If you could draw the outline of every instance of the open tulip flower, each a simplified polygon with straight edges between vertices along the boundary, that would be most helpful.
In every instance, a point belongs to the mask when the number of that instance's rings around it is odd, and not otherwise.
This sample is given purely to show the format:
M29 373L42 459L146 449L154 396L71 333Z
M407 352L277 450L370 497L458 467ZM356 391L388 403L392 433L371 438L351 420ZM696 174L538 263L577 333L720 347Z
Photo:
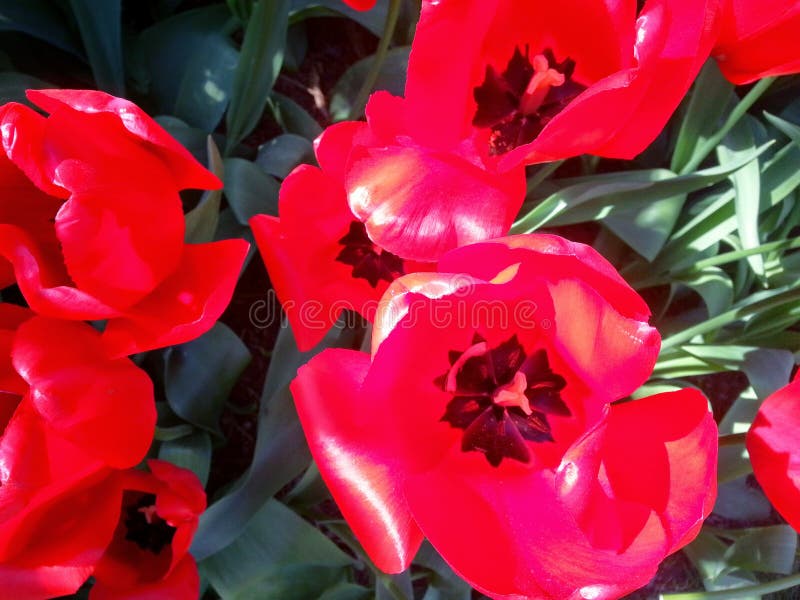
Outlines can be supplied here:
M585 153L618 158L632 158L654 140L680 102L710 52L713 43L720 0L648 0L638 15L635 0L572 0L557 2L534 0L424 0L409 61L406 96L420 125L438 143L458 144L469 138L497 160L502 171L522 162L533 163L561 159Z
M194 473L161 460L149 460L147 464L150 472L130 470L118 474L118 484L123 490L122 507L112 541L94 570L95 584L90 593L91 600L132 600L144 598L169 598L173 600L196 600L199 593L199 577L194 558L187 552L198 525L199 515L206 509L206 496L200 481Z
M721 18L721 29L713 53L725 77L736 84L746 84L766 76L782 75L800 72L800 4L795 0L726 0Z
M784 519L796 530L800 533L800 448L797 442L800 429L800 377L795 377L794 381L768 397L761 406L746 438L746 445L753 468L754 475L771 502Z
M615 598L648 582L663 558L692 540L712 507L716 490L716 427L703 395L691 389L633 401L613 403L634 391L651 374L661 338L647 323L649 307L592 248L547 235L508 237L447 252L438 265L440 272L405 275L390 285L379 306L372 337L372 353L327 349L301 368L291 388L313 456L340 509L376 566L390 573L406 570L424 536L463 579L492 598Z
M430 269L432 265L405 260L374 243L369 237L364 223L353 214L348 206L344 182L348 147L343 149L343 140L351 139L355 132L368 128L364 123L342 123L329 128L315 141L315 150L321 168L305 165L299 166L285 179L281 187L279 202L279 218L267 215L256 215L250 223L273 285L286 313L300 350L310 350L320 341L345 309L353 310L372 321L379 299L392 281L405 273Z
M353 8L357 10L364 11L369 10L374 7L376 0L344 0L344 3Z
M23 105L11 103L0 108L0 129L4 154L0 160L0 189L4 190L0 208L0 253L7 261L0 273L6 285L16 282L33 311L49 317L78 320L108 320L104 333L110 353L124 355L187 341L210 329L230 298L248 247L243 239L196 245L184 244L184 221L179 190L187 188L216 189L221 183L147 115L130 102L96 91L41 90L28 92L29 99L50 114L48 118Z
M0 409L0 525L0 579L4 595L17 598L48 598L74 592L87 578L109 542L118 517L121 496L111 478L117 469L131 468L143 459L152 441L156 418L152 385L147 375L126 358L108 359L100 334L87 324L37 317L27 309L0 303L0 378L3 382Z

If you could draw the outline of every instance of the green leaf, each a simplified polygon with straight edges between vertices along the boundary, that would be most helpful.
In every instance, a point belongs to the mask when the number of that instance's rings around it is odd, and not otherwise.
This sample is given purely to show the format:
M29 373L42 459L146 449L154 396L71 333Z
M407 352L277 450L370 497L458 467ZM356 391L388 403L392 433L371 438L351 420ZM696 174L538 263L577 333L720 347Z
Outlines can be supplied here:
M256 3L246 27L240 55L233 82L230 105L226 119L228 139L226 151L230 152L249 132L253 130L261 118L274 83L281 69L288 26L289 0L261 0Z
M537 204L533 209L515 222L510 233L529 233L546 225L562 225L607 217L618 206L644 206L656 201L687 194L721 181L737 169L756 157L756 153L725 167L715 167L687 175L678 176L666 169L658 169L611 173L567 180L565 187ZM765 150L761 147L758 152Z
M191 434L177 439L163 442L160 447L158 457L171 463L190 470L196 474L204 487L207 483L210 470L212 447L210 435L204 431L196 431Z
M272 499L257 511L241 536L226 548L201 563L201 570L223 600L242 600L254 598L279 598L287 600L301 600L320 597L325 590L341 582L344 577L344 569L354 561L321 532L278 501Z
M248 470L234 486L232 491L209 507L202 516L192 547L192 553L199 561L217 552L232 542L240 533L250 519L266 501L307 468L311 459L302 429L297 416L288 386L299 368L324 348L339 345L350 347L354 341L334 327L313 351L302 353L297 349L290 328L283 327L278 336L261 396L256 445L252 462Z
M330 104L330 115L333 122L347 119L350 114L363 82L373 62L373 55L355 62L341 77L332 90ZM403 95L405 85L410 47L404 46L389 50L383 63L374 86L372 90L385 90L397 96Z
M263 170L279 179L283 179L297 166L302 163L317 165L314 150L311 142L306 138L292 134L284 134L269 140L260 147L255 161Z
M661 270L684 268L692 264L696 259L696 254L702 252L732 233L737 227L733 189L714 197L713 201L676 231L667 243L657 259L654 268ZM800 147L790 143L779 151L761 169L761 192L763 199L760 204L761 210L778 205L788 197L800 183L800 171L795 167L800 161Z
M329 588L319 596L319 600L366 600L372 596L371 590L359 585L345 582L341 582Z
M26 0L22 3L18 0L0 0L0 30L9 31L18 31L35 37L77 56L81 56L80 44L70 29L65 23L65 16L53 3L46 0Z
M728 546L711 533L703 529L694 541L684 548L684 552L690 559L697 569L703 580L704 585L707 590L727 589L755 583L758 581L752 573L743 569L739 570L734 573L726 572L727 563L725 557ZM749 596L742 600L760 600L758 596Z
M627 207L623 205L603 219L606 226L640 255L651 261L655 258L668 238L679 216L685 200L685 194L660 200L654 200L641 207Z
M708 60L704 66L693 87L687 109L681 124L670 168L673 172L681 172L691 160L696 159L702 145L718 130L720 121L726 113L735 99L734 86L723 77L715 60Z
M125 74L123 60L121 36L121 0L68 0L79 28L84 46L86 50L94 78L99 88L117 96L125 96Z
M238 158L227 158L225 162L225 195L238 222L246 226L250 218L257 214L263 214L278 215L278 197L280 185L276 180L257 165L247 160Z
M695 272L688 276L675 280L687 285L698 293L702 298L707 308L710 317L717 316L729 308L733 301L733 285L729 276L721 269L717 267L708 267L701 272Z
M275 119L285 132L300 135L311 141L312 141L322 133L322 128L316 120L301 106L289 97L273 91L271 95L271 106Z
M184 420L222 438L218 423L220 415L231 390L251 358L250 353L239 338L224 324L217 322L210 331L195 340L165 350L164 384L167 401L174 412Z
M760 245L758 222L760 211L760 172L758 159L748 163L733 173L730 177L734 188L734 202L737 226L742 246L745 250L754 248ZM731 130L717 149L717 154L721 165L726 165L752 153L755 149L754 137L748 119L743 117ZM760 277L764 277L764 261L761 255L756 254L747 257L747 259L754 272Z
M205 243L213 240L217 229L222 190L207 190L203 194L197 206L185 215L186 228L185 233L185 242L190 243ZM224 173L223 163L218 150L211 137L207 135L207 151L209 158L209 170L222 180Z
M749 529L730 546L724 555L730 569L741 568L753 571L769 573L790 574L793 569L797 547L798 534L788 525L776 525Z
M149 92L158 104L158 112L175 115L190 125L209 133L215 129L229 103L234 74L240 56L231 41L223 31L230 14L223 4L183 12L158 23L141 33L136 45L137 56L149 78Z

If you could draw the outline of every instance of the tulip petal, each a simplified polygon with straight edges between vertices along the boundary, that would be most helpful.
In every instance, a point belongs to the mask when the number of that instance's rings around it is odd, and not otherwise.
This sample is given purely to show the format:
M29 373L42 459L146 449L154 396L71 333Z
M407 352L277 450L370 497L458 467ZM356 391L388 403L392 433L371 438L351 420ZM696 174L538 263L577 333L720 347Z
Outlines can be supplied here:
M800 377L796 377L794 381L768 397L762 404L748 433L746 443L755 476L771 503L795 530L800 531L800 455L797 442L797 433L800 429Z
M190 153L139 107L125 99L115 97L100 91L88 90L51 90L28 90L27 95L29 100L54 116L60 112L66 112L74 123L80 123L82 115L106 115L117 124L116 127L127 143L140 144L145 151L158 157L178 188L219 189L222 182L196 161ZM86 139L82 136L76 140L72 140L73 144L85 143ZM93 136L93 141L98 141L97 136ZM95 118L94 123L102 121Z
M422 536L407 507L401 491L401 482L404 472L402 457L393 452L395 434L391 416L384 411L379 398L364 398L359 389L370 363L369 355L353 351L328 349L318 355L299 371L291 386L298 412L312 453L323 477L340 509L369 556L382 571L396 573L406 570L422 541Z
M227 306L239 276L240 270L250 245L242 239L233 239L205 244L186 245L178 268L157 288L141 302L129 309L119 318L110 320L102 336L112 356L123 356L156 348L182 343L195 338L209 330Z
M12 359L15 368L31 387L31 398L38 411L52 426L64 436L115 468L126 468L138 464L146 453L152 440L156 419L151 381L147 375L127 359L108 359L99 333L86 324L35 317L19 326L12 350Z
M365 223L369 237L377 244L401 258L424 262L436 261L449 249L503 235L508 231L524 197L524 172L521 167L504 174L491 174L453 154L439 154L414 146L359 147L353 151L345 183L350 208L357 217Z
M114 587L113 582L103 579L97 581L90 591L89 600L162 600L166 598L173 600L196 600L199 594L200 581L195 559L186 554L167 577L155 582L144 583L128 588Z

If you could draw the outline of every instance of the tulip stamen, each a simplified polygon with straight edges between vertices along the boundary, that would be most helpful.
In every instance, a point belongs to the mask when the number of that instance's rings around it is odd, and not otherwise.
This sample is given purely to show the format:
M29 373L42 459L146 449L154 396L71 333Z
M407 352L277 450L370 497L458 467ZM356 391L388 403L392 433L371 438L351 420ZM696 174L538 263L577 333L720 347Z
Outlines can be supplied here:
M372 288L376 288L380 280L391 282L405 273L403 261L395 255L375 245L368 237L364 223L357 221L351 221L347 234L337 241L344 247L335 259L352 267L352 277L366 280Z
M172 542L176 529L170 525L157 514L155 505L156 499L154 494L143 494L135 503L127 505L124 524L126 530L125 539L133 542L142 549L157 555Z
M441 420L464 431L461 447L463 452L474 451L482 452L491 466L498 466L505 457L529 464L531 457L528 442L553 442L548 415L569 416L570 410L560 397L560 392L566 385L565 380L550 369L545 351L540 349L528 355L516 335L492 349L483 337L476 334L467 350L450 352L450 370L435 381L436 386L453 395Z
M473 92L477 107L472 123L476 128L489 129L489 154L494 155L504 154L519 146L532 142L550 121L586 87L572 79L575 62L568 58L558 63L551 49L547 49L531 58L527 45L523 52L516 48L504 71L499 72L487 64L483 81Z

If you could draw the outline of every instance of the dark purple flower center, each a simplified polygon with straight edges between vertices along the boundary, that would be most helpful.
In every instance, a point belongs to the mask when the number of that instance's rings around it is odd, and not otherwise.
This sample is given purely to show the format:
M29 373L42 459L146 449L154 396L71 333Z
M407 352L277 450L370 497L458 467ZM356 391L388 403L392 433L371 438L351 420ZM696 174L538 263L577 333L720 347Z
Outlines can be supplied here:
M558 64L551 49L547 49L541 54L530 57L527 44L523 53L517 46L504 72L498 74L492 66L487 65L484 80L481 85L474 88L474 96L478 107L472 122L475 127L491 129L490 144L490 154L496 155L503 154L519 146L533 141L552 118L586 88L572 79L576 62L568 58Z
M337 242L344 247L335 259L353 267L352 277L364 279L369 283L371 287L375 288L380 280L391 282L405 273L402 259L376 246L368 237L365 225L359 221L352 221L348 233Z
M172 542L176 529L158 516L155 511L156 496L152 494L143 494L137 501L127 506L125 513L125 522L126 532L125 539L135 543L142 549L158 554Z
M490 349L485 339L476 332L471 346L463 351L451 351L449 357L451 366L448 372L436 379L435 384L453 395L441 420L464 431L461 450L483 452L490 465L497 467L505 457L528 464L531 456L527 442L553 442L548 415L570 416L570 411L559 395L566 384L565 380L550 369L546 352L540 349L528 355L515 334L510 339Z

